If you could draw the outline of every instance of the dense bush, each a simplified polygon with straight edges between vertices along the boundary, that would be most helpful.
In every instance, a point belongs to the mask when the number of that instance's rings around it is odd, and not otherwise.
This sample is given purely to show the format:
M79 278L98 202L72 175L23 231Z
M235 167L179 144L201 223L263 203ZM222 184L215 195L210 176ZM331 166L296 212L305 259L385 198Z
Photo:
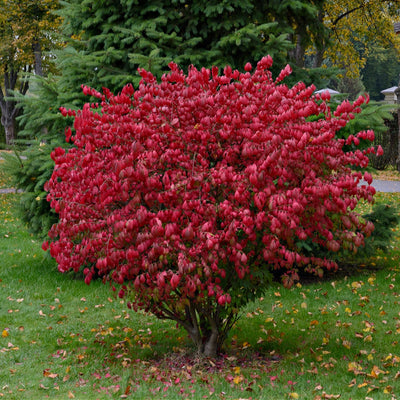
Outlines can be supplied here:
M398 205L394 204L375 203L371 212L363 216L366 220L371 221L374 225L374 230L370 236L365 241L365 245L361 248L360 257L370 257L376 254L378 250L385 252L387 252L392 244L395 237L396 228L400 222L400 217Z
M118 96L103 88L104 95L84 86L84 92L98 98L102 104L87 104L76 115L73 129L66 133L75 146L69 150L58 148L51 154L56 167L47 185L48 199L60 218L50 231L50 242L43 245L56 260L60 271L84 269L87 284L96 274L120 288L119 296L127 296L133 309L144 309L160 318L171 319L184 327L200 353L213 356L218 352L241 307L264 291L272 270L282 270L285 286L292 285L300 268L319 274L323 268L335 269L334 255L341 249L355 252L373 229L373 225L359 216L354 210L360 198L372 202L375 190L369 185L372 181L371 174L352 171L351 166L368 166L367 150L343 151L343 147L358 143L361 138L373 140L373 131L364 131L344 139L336 139L335 135L358 111L365 100L362 96L352 104L345 100L332 115L325 101L328 95L313 95L314 88L299 83L291 89L280 82L291 72L287 66L274 81L269 70L273 59L264 57L254 72L248 63L243 74L226 66L221 76L218 69L190 69L187 76L174 64L170 64L171 72L158 83L151 73L141 70L142 82L136 91L128 84ZM311 246L326 250L322 258L310 251ZM75 115L74 111L63 109L63 115ZM310 116L323 114L324 118L311 120ZM368 185L358 185L363 177Z

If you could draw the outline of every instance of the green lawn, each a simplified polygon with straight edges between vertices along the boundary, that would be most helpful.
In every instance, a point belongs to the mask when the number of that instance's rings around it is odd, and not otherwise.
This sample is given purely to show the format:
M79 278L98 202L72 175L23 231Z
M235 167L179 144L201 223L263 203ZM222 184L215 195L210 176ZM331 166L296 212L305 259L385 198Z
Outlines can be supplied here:
M263 297L246 309L228 341L225 356L217 360L194 360L187 355L190 345L183 330L177 330L174 324L128 310L124 302L116 297L109 287L96 280L89 286L75 276L57 272L54 262L43 253L40 242L30 235L15 217L13 203L19 195L7 194L0 197L0 399L117 399L121 398L138 399L332 399L341 395L340 399L400 399L400 251L396 243L390 253L368 261L369 265L342 272L336 279L300 285L288 290L277 284L268 289ZM400 201L400 194L379 195L379 201Z
M0 188L6 188L10 187L10 178L1 167L3 165L4 161L0 158ZM1 158L1 150L0 152L0 156Z

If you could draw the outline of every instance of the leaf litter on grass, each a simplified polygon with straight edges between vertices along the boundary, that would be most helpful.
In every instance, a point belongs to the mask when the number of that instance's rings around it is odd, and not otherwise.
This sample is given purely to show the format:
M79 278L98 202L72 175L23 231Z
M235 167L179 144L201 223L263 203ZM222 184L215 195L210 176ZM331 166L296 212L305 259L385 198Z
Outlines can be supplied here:
M15 324L2 322L0 342L1 355L10 361L2 373L8 375L7 383L0 388L0 393L6 398L30 398L34 386L39 397L80 398L85 391L87 398L95 396L99 398L213 398L234 399L305 398L309 399L350 398L396 399L400 389L400 355L398 343L400 332L398 275L400 271L399 251L395 249L390 254L377 256L372 262L378 266L388 266L384 271L359 267L358 274L349 274L346 278L295 286L291 291L275 285L268 290L264 297L245 310L229 341L226 353L217 360L193 359L187 352L187 339L181 331L175 330L173 326L139 314L129 314L116 298L105 296L95 301L91 297L100 287L86 287L72 307L62 296L69 296L67 287L64 294L52 287L54 294L51 300L32 300L35 296L26 285L24 294L16 287L12 294L8 288L8 282L2 282L3 303L6 307L8 317L15 317ZM19 243L15 250L3 245L0 254L6 252L11 265L22 267L21 261L25 256L17 251L24 248L16 230L18 224L9 205L10 195L0 196L0 211L7 237L1 237L3 243ZM33 351L38 354L36 366L42 371L29 377L34 382L27 382L22 379L26 355ZM20 316L30 314L34 303L37 330L31 328L29 321L22 321ZM391 194L386 199L394 200L399 198ZM42 341L50 342L51 352Z

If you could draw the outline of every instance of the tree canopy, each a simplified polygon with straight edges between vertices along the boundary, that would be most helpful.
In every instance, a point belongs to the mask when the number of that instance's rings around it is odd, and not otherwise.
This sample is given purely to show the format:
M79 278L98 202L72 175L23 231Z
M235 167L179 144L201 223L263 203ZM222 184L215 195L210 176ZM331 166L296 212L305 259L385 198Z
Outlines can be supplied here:
M18 113L15 101L8 98L15 89L24 95L28 89L28 75L32 72L38 75L43 75L44 71L49 70L52 58L48 55L44 56L44 52L54 47L56 42L54 35L57 31L60 23L59 17L52 13L59 5L57 0L1 0L0 5L0 73L3 79L0 88L0 104L2 116L1 121L5 129L7 143L12 143L16 136L15 127L15 119Z
M390 48L396 51L397 60L399 60L400 50L400 37L396 36L393 26L394 22L400 20L400 0L394 0L372 1L364 0L327 0L324 5L324 23L331 33L329 38L329 42L325 48L325 54L324 58L334 65L344 69L348 77L358 77L361 69L365 66L368 57L372 49L371 44L375 46L378 45L384 48Z

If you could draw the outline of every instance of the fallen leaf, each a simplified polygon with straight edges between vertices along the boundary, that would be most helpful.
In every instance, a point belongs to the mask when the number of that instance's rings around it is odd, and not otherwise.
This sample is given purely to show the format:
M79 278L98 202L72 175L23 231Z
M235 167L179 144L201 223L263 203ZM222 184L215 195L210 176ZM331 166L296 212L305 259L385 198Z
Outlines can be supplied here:
M46 377L53 379L59 376L57 375L59 374L51 373L49 369L45 369L43 372L43 376Z
M350 362L348 365L348 370L349 372L353 372L356 375L358 375L362 373L362 368L358 363L354 362Z
M348 387L350 388L357 384L355 377L349 384Z
M323 391L321 398L324 399L329 399L327 400L334 399L338 399L342 396L340 394L336 395L328 394L324 392Z
M374 365L369 375L367 375L375 379L379 377L378 376L382 374L386 374L387 372L384 371L379 368L378 366Z
M386 394L388 394L392 393L393 389L391 386L386 386L384 390L385 395Z
M375 277L371 277L369 278L368 279L368 283L372 286L373 286L375 281Z

